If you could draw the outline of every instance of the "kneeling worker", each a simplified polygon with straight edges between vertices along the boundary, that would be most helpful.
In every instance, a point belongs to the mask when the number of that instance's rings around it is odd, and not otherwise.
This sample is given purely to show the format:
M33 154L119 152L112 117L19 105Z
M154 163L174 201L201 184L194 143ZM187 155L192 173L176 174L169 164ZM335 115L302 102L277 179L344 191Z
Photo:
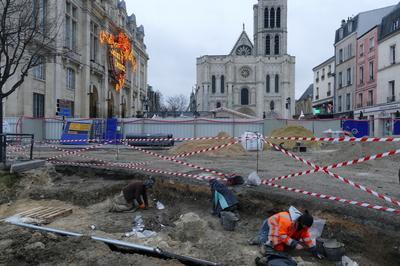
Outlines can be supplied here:
M266 253L269 249L273 249L277 251L283 251L287 248L289 248L300 250L307 247L311 253L319 258L321 258L316 249L315 241L311 239L309 230L313 223L313 217L306 211L303 215L295 208L291 207L288 212L281 212L272 216L264 221L257 237L250 241L249 244L262 245L262 253Z
M234 193L228 189L225 185L214 179L209 181L211 192L211 197L213 210L212 214L215 215L220 216L221 211L235 211L237 210L238 200Z
M133 210L135 206L141 209L146 209L149 207L147 193L147 189L151 189L155 182L155 180L152 176L150 178L144 181L136 181L132 182L125 187L118 196L115 197L112 201L112 205L110 209L111 212L121 212Z

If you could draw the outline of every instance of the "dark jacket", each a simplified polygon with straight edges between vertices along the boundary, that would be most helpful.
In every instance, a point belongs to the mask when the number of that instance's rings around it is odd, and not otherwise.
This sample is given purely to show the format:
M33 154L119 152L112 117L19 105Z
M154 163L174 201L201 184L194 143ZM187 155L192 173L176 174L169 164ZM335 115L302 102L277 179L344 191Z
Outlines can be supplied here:
M210 183L211 192L212 196L213 208L214 213L219 215L221 211L222 211L238 204L238 200L234 193L228 189L225 185L221 183L216 180L211 180Z
M122 191L126 201L129 202L133 202L131 201L136 200L140 206L144 201L146 208L148 205L147 191L143 182L139 181L134 181L136 182L132 182L125 187Z

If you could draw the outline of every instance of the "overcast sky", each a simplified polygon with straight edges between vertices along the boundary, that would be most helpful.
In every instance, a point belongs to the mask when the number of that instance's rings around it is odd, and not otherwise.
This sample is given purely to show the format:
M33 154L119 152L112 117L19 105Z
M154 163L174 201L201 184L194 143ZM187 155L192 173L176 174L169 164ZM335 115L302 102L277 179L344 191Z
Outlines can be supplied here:
M257 1L251 0L126 0L128 13L135 13L138 25L143 24L145 28L145 41L150 59L149 68L148 83L162 92L164 96L179 94L190 95L191 90L196 82L196 58L202 55L221 55L230 53L242 30L242 24L245 23L248 36L253 40L253 6ZM288 0L288 53L296 57L296 98L300 97L312 81L313 77L312 68L334 55L333 43L335 30L339 27L341 20L363 11L382 7L397 4L398 0Z

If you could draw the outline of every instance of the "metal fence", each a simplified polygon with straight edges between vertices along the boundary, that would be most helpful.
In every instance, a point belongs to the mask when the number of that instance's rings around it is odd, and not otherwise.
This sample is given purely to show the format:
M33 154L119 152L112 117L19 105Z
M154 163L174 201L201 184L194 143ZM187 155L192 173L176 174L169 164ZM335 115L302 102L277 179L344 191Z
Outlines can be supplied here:
M131 118L129 119L119 119L119 124L123 138L130 134L160 134L158 133L170 134L178 138L203 137L214 136L221 132L225 132L232 136L239 137L245 132L259 132L265 135L269 135L275 130L283 127L287 125L297 125L302 126L313 132L316 137L323 137L323 131L330 129L334 131L341 130L341 120L285 120L273 119L259 120L237 119L211 119L197 118L198 119L189 118L145 119ZM10 130L6 133L17 133L34 134L36 140L50 139L48 140L60 139L66 121L59 119L6 118ZM73 119L76 121L89 121L86 119Z

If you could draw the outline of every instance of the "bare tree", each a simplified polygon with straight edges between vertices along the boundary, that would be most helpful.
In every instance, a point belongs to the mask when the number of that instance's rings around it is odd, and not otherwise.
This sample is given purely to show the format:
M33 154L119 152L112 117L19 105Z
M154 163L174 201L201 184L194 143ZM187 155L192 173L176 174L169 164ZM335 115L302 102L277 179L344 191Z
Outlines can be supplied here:
M36 0L0 0L0 126L0 133L3 133L3 99L7 97L17 90L25 80L29 72L32 68L45 63L46 57L48 58L56 54L55 43L59 27L57 16L55 11L56 1Z
M181 94L180 95L170 96L167 98L166 102L166 106L168 111L177 112L186 111L186 110L188 106L188 101L187 97Z
M9 96L17 90L23 84L31 69L45 63L47 58L57 54L55 42L60 25L56 10L57 1L37 0L0 0L0 134L3 134L3 99ZM5 162L5 155L2 147L7 144L3 142L3 138L0 138L0 161Z

